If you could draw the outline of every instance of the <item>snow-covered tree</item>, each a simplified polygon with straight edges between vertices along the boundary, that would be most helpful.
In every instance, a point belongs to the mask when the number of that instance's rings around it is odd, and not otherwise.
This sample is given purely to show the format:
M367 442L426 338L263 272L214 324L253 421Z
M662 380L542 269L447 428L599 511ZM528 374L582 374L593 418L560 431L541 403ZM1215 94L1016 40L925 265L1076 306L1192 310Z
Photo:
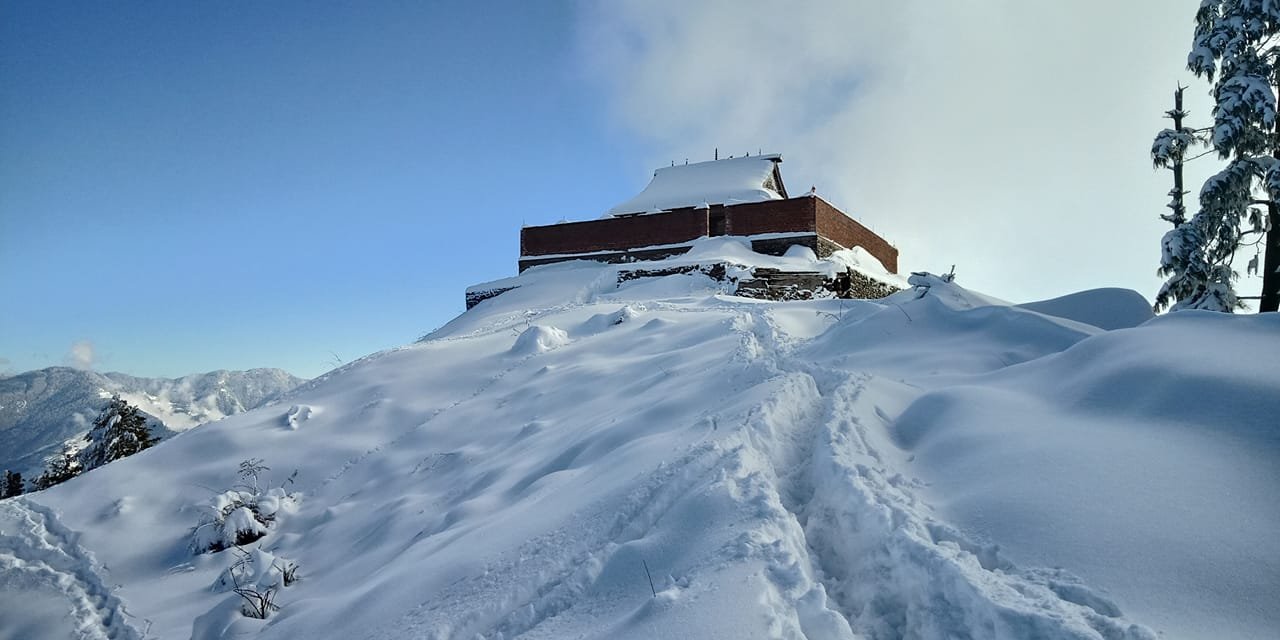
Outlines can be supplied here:
M24 493L23 481L21 473L7 470L4 473L4 478L3 485L0 485L0 499L19 496Z
M1202 0L1196 15L1196 29L1187 67L1196 75L1213 83L1214 109L1209 141L1227 167L1206 181L1199 194L1199 211L1189 219L1178 220L1176 213L1165 218L1178 225L1163 237L1160 273L1169 278L1157 295L1156 308L1196 308L1230 312L1240 305L1233 286L1235 274L1230 267L1236 251L1253 235L1266 233L1268 222L1280 219L1275 203L1280 197L1280 135L1277 131L1277 107L1275 87L1280 84L1280 0ZM1181 133L1164 130L1157 137L1152 153L1157 165L1180 157L1188 141ZM1275 273L1265 274L1262 310L1268 310L1270 294L1280 295L1280 281L1273 281ZM1270 247L1267 265L1280 260L1280 248Z
M136 408L126 402L117 393L94 421L92 430L84 438L90 443L82 452L81 457L82 467L87 470L96 468L111 461L131 455L153 446L158 440L152 433L146 417Z
M67 481L81 474L84 470L80 461L79 451L73 447L68 446L58 455L48 460L45 471L34 482L36 489L45 489Z

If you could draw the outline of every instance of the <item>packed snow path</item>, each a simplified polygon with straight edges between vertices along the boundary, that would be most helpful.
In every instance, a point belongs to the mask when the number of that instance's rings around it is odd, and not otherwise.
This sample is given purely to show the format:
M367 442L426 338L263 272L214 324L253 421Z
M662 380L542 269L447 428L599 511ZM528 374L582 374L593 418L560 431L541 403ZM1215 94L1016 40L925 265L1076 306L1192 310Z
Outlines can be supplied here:
M419 343L366 357L303 386L282 403L194 429L154 449L27 499L39 523L49 507L111 571L116 593L158 638L658 638L1139 638L1262 637L1280 622L1271 605L1280 594L1271 535L1280 525L1275 495L1280 447L1272 418L1280 412L1280 383L1248 359L1215 357L1216 350L1280 362L1280 327L1275 319L1184 314L1151 320L1137 294L1101 290L1020 309L933 278L889 300L768 303L727 296L708 278L688 274L617 284L617 267L567 264L528 270L515 289L481 304ZM236 597L215 586L235 553L192 555L186 545L200 504L235 482L238 462L260 457L271 469L263 484L289 483L301 501L253 545L298 563L301 580L279 593L280 610L264 621L242 617ZM1208 412L1189 401L1200 393L1225 399ZM12 545L37 548L43 538L33 534ZM42 603L56 600L50 589L32 589Z
M766 407L754 430L765 433L763 453L770 459L778 498L801 532L804 559L834 600L835 607L858 633L873 638L995 637L1154 638L1152 632L1123 620L1117 606L1060 572L1020 571L992 548L974 545L958 532L930 517L929 508L914 494L921 481L905 478L879 450L871 433L885 431L890 416L901 412L901 405L883 406L865 398L898 399L914 390L868 373L823 369L779 349L780 333L768 313L756 313L746 318L760 353L794 381L776 403L801 403L802 410L774 418L777 404ZM867 387L886 387L881 393L866 394Z
M139 640L142 636L127 622L121 602L104 583L94 560L76 541L77 535L61 525L49 509L25 500L15 499L0 502L0 598L0 637L17 639L60 635L88 640Z

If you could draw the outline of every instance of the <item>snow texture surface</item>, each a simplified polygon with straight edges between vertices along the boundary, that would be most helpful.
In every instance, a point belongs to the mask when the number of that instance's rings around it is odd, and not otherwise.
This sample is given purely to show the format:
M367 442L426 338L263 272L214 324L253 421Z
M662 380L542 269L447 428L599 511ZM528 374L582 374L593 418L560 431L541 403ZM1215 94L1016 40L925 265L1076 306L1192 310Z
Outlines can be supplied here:
M1089 291L1038 305L1012 306L929 275L912 277L914 287L879 301L766 302L723 295L720 284L699 273L617 282L619 266L577 262L528 269L508 293L483 302L418 343L357 360L296 390L288 401L194 428L149 450L43 492L0 503L0 633L38 640L57 637L264 638L864 638L1147 639L1271 637L1280 623L1280 566L1272 538L1280 528L1280 379L1280 315L1237 317L1190 311L1140 322L1127 292ZM261 568L287 557L302 578L278 592L280 610L261 620L244 617L225 576L276 584L275 574L235 567L237 551L192 555L188 543L204 504L236 483L236 466L247 458L264 458L263 492L289 482L290 506L247 551ZM732 243L706 243L685 259L747 260Z
M657 168L651 182L636 196L611 208L604 217L628 214L657 212L678 208L703 206L707 204L733 204L782 199L782 195L764 185L782 156L776 154L768 154Z

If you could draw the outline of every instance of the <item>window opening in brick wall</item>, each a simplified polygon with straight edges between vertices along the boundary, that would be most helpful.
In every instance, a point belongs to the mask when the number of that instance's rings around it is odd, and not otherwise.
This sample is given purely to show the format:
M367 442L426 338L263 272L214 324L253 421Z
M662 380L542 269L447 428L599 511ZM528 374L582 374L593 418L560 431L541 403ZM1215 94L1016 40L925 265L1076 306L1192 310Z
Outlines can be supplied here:
M711 237L725 235L726 231L726 217L724 209L721 208L717 210L709 211L709 219L708 224L709 234Z

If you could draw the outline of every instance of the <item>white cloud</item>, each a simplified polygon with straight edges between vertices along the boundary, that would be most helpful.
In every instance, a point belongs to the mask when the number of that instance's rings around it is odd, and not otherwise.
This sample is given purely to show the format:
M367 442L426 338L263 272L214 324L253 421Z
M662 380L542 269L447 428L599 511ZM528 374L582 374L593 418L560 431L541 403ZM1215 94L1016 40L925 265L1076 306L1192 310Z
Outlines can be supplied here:
M800 192L815 184L820 192L900 246L902 268L944 271L955 262L960 283L1018 301L1099 286L1127 286L1151 298L1157 285L1158 243L1167 226L1158 219L1171 184L1167 173L1153 171L1147 153L1177 81L1191 84L1192 110L1207 118L1207 86L1183 71L1196 0L1084 1L1057 3L993 0L956 2L843 0L779 4L760 0L627 0L584 6L580 24L581 50L595 80L607 90L617 121L655 146L653 156L642 160L646 170L675 161L708 159L717 145L723 155L762 150L783 152L791 191Z
M72 344L65 358L67 365L77 369L89 370L93 368L95 357L95 348L91 341L87 340L82 340Z

